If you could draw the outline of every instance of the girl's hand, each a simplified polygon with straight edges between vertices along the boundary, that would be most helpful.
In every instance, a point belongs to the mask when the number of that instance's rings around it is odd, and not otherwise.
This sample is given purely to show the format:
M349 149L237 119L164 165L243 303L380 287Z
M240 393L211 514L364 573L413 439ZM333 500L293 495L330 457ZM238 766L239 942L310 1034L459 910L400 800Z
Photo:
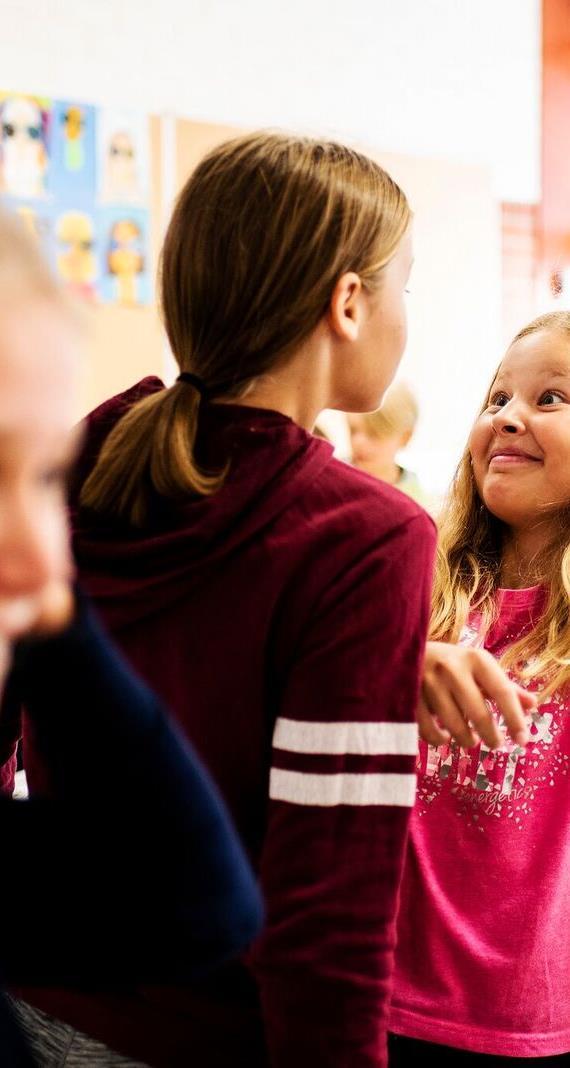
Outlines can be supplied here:
M417 716L421 739L433 745L447 744L452 739L465 748L474 747L481 739L491 748L499 748L505 741L488 702L493 702L504 721L510 736L516 744L523 746L529 741L528 715L537 705L536 696L510 680L491 654L485 650L441 642L427 642L422 687Z

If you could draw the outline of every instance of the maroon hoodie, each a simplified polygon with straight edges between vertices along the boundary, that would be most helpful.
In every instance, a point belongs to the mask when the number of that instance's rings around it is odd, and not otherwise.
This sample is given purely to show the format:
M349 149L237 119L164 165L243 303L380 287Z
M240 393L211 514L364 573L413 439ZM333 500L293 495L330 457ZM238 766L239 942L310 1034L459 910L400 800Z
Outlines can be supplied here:
M26 999L128 1055L163 1068L226 1068L230 1064L284 1068L377 1068L385 1064L385 1028L393 959L395 915L410 808L414 800L416 729L413 723L427 622L435 534L433 524L419 506L390 487L333 459L331 445L313 437L281 413L242 406L202 404L196 452L205 468L217 469L230 459L228 479L217 494L176 505L156 499L151 523L141 532L76 511L75 546L81 580L131 662L174 711L220 785L263 883L269 916L266 933L244 961L189 989L140 989L99 996L68 991L26 991ZM85 477L109 429L135 399L164 387L150 377L91 413L79 481ZM29 738L28 771L33 786L41 774ZM101 767L101 792L114 789Z

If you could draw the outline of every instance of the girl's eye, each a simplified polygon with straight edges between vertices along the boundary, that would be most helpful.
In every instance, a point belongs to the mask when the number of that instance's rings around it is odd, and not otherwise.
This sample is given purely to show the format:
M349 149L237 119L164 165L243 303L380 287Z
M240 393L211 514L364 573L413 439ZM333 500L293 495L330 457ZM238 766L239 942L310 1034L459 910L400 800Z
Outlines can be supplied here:
M540 397L539 404L542 406L551 406L560 403L564 403L565 399L561 394L553 390L548 390Z
M496 408L500 408L505 406L509 402L509 397L503 392L499 391L490 397L488 407Z

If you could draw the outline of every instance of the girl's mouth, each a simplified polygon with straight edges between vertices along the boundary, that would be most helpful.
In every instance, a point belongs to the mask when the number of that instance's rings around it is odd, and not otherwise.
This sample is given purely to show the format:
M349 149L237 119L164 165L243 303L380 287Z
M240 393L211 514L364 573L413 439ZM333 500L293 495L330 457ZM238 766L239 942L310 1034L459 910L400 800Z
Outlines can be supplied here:
M540 458L531 455L519 450L506 450L502 451L496 451L491 457L489 461L489 467L495 467L504 466L509 467L540 463Z

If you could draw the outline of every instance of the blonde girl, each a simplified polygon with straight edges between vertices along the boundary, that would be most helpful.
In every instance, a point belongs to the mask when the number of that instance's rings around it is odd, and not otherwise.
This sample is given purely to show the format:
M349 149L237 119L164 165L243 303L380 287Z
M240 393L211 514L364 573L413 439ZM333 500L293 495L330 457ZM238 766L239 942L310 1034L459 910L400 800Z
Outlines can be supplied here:
M419 789L403 886L391 1027L393 1032L391 1063L396 1066L429 1060L442 1065L511 1064L514 1057L532 1065L570 1063L570 870L568 864L570 836L570 312L542 315L517 335L499 367L457 472L441 528L424 690L427 706L438 684L440 725L432 722L433 744L420 744ZM476 666L481 655L494 657L539 703L527 703L528 745L523 732L493 750L462 717L456 687L459 677L482 700ZM441 723L460 739L452 742Z

